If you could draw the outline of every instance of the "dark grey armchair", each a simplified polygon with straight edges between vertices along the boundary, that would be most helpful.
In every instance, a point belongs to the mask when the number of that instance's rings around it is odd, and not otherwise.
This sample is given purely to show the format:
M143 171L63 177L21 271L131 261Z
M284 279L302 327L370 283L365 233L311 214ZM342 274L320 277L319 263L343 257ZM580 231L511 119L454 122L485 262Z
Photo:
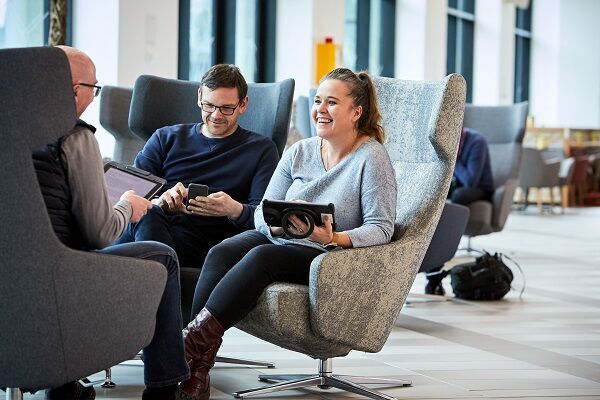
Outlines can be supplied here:
M234 396L240 398L283 390L314 386L322 388L334 387L376 399L394 399L389 396L369 389L362 384L410 385L411 381L334 375L332 367L332 358L345 356L352 350L377 353L384 345L415 278L438 222L451 181L462 123L466 88L464 79L458 75L451 75L439 82L404 81L390 78L374 78L387 137L385 145L394 167L398 184L397 211L393 241L386 245L342 250L320 255L311 264L309 286L286 283L275 283L266 288L253 311L236 326L253 335L287 349L303 353L317 360L318 372L313 375L260 375L262 381L283 381L272 386L235 392Z
M528 108L528 101L512 105L504 106L476 106L469 104L465 107L464 126L479 131L486 139L489 146L491 165L495 188L491 202L487 201L477 201L469 204L470 216L465 233L469 238L468 250L471 250L470 239L475 236L484 235L502 230L510 212L513 202L513 198L517 185L518 173L521 157L522 142L525 131Z
M99 121L102 127L108 131L115 139L115 143L112 160L128 165L132 165L137 153L143 148L145 141L135 135L129 128L128 123L130 106L133 90L128 88L104 85L102 89L100 99L100 116Z
M0 213L0 276L0 319L3 323L0 333L0 387L7 387L7 399L22 399L20 388L35 390L57 386L97 372L131 357L151 341L154 333L156 312L163 292L167 273L160 263L72 250L64 246L54 234L33 166L32 152L66 134L75 125L75 110L69 65L63 52L56 48L0 49L0 139L3 144L0 159L4 169L0 179L3 192Z

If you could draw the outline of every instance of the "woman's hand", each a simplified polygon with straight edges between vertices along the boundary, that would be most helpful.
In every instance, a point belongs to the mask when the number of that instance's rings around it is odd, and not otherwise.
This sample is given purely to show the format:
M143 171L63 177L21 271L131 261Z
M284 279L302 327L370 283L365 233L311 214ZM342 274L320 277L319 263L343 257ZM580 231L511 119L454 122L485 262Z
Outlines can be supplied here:
M329 216L324 216L323 220L324 224L320 226L315 225L314 229L312 233L308 238L313 241L324 245L330 243L333 239L333 234L332 223ZM301 218L294 214L289 217L289 221L293 225L293 229L299 234L307 232L309 225L304 222Z

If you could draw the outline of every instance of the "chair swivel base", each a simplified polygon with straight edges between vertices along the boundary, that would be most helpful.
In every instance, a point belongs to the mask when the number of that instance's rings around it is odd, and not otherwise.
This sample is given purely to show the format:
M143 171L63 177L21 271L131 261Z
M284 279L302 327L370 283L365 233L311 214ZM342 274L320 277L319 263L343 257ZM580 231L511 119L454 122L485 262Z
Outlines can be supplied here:
M215 362L233 364L245 365L252 366L265 367L270 369L275 368L275 364L271 362L268 362L251 360L232 358L219 356L217 355Z
M319 360L320 364L318 374L312 375L259 375L260 381L282 381L282 382L263 387L235 392L233 395L236 398L242 398L292 389L297 389L315 386L321 389L337 388L377 400L396 400L395 398L382 393L375 391L363 386L365 384L373 384L395 386L411 386L412 382L408 380L356 376L336 375L331 373L331 360Z

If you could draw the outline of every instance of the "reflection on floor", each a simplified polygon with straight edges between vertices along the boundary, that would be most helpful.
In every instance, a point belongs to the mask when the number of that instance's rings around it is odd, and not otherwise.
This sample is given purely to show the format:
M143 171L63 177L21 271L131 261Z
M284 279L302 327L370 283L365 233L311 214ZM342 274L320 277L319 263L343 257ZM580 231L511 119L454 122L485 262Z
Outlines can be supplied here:
M478 302L450 301L433 303L413 302L404 308L384 349L376 354L353 352L344 359L334 361L334 372L342 374L358 374L412 379L414 386L406 388L381 388L384 393L403 399L463 399L474 398L497 399L600 399L600 208L568 209L565 215L538 215L532 207L531 214L512 213L504 232L474 239L473 244L491 251L503 251L521 263L527 278L527 289L522 300L518 300L517 291L511 291L503 302ZM237 330L227 333L220 355L275 361L277 370L262 370L253 368L218 365L213 369L211 399L231 399L232 391L260 386L256 375L263 373L313 373L317 363L306 357L263 342ZM139 399L143 388L143 375L141 366L120 365L113 369L113 379L118 385L113 389L97 389L97 399ZM340 399L358 397L339 391L304 390L283 392L258 398ZM425 279L419 275L412 291L422 293ZM520 289L521 277L516 272L515 287ZM43 394L39 393L25 398L43 399ZM445 282L446 291L450 291L449 282Z

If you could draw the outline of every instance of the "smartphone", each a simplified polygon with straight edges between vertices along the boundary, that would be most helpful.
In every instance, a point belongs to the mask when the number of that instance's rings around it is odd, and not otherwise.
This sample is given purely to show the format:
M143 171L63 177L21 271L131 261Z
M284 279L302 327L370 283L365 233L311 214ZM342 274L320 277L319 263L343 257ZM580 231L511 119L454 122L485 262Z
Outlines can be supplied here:
M207 185L191 183L188 186L188 195L186 201L186 207L189 206L189 199L194 199L199 196L204 197L208 196L209 192L209 188Z

